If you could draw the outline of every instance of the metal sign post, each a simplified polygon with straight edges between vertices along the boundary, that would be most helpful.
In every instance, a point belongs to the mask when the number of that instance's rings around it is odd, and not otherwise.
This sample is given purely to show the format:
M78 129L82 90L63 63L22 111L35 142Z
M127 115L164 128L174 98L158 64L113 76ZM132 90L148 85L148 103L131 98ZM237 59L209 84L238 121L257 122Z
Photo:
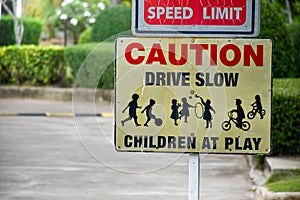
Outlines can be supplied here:
M190 182L189 194L191 200L199 199L199 153L246 154L268 154L271 149L270 141L271 135L271 64L272 42L267 39L235 39L213 38L155 38L119 37L116 41L115 84L115 147L118 152L157 152L190 153ZM260 111L254 107L260 104ZM213 121L207 116L213 116ZM186 114L189 108L190 115Z
M190 154L189 157L189 200L199 200L200 198L200 161L199 154Z

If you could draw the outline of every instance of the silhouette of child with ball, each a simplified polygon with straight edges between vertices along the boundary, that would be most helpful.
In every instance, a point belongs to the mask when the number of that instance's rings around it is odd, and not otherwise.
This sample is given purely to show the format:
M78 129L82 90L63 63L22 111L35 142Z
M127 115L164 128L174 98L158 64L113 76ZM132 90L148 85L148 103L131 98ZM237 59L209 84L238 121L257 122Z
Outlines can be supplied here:
M155 101L154 99L150 99L149 105L146 106L142 111L143 114L146 110L146 112L147 120L144 125L144 126L148 127L148 121L149 123L151 119L154 119L155 121L156 117L156 116L152 114L152 108L156 102Z

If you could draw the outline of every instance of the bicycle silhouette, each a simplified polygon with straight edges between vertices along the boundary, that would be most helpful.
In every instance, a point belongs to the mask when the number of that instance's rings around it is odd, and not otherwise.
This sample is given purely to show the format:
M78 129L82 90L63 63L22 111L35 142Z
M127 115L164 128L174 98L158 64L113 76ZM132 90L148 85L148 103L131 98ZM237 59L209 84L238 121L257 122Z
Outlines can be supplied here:
M252 110L248 112L247 116L249 119L253 119L255 117L259 110L258 110L257 106L252 105ZM266 110L264 109L262 109L261 112L261 117L262 117L266 114Z
M229 119L228 121L224 121L222 124L222 126L223 130L227 131L231 129L231 122L232 122L237 125L238 123L236 119L236 118L233 117L233 111L229 111L228 114ZM250 129L250 123L246 121L244 121L243 120L242 125L240 128L244 131L246 131Z

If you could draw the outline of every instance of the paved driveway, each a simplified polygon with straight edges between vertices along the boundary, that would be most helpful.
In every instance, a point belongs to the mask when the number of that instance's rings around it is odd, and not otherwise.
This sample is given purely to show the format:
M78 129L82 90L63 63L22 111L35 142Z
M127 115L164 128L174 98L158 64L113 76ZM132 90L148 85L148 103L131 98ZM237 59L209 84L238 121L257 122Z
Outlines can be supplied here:
M0 117L0 199L45 200L57 199L62 200L73 199L102 200L138 200L142 199L157 200L188 200L188 155L176 154L163 154L118 153L114 150L113 141L113 118L79 117L74 119L69 117L14 117ZM201 155L201 199L213 200L222 199L241 200L254 199L248 174L249 169L245 157L241 155ZM0 99L0 112L72 112L72 106L71 102L56 102L32 100ZM99 103L95 108L97 112L112 112L112 106L107 103ZM83 112L89 111L83 102L77 109Z

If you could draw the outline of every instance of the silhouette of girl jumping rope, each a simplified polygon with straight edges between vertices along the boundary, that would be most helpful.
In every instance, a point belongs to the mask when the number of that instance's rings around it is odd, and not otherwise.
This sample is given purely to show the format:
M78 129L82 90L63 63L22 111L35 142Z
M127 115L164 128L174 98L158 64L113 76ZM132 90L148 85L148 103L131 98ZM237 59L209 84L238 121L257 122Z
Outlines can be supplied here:
M201 101L201 102L204 106L204 108L203 119L206 120L206 128L210 127L211 129L212 127L212 116L210 112L211 109L215 114L216 112L212 106L211 107L211 102L208 98L205 103L202 97L200 97Z
M142 108L140 105L139 107L137 101L139 97L139 95L137 94L133 94L132 97L132 101L130 101L128 105L123 109L122 113L124 113L129 107L129 114L128 118L125 119L121 121L122 126L124 126L125 122L130 121L133 117L135 125L137 126L141 126L142 125L138 124L137 120L138 118L136 112L137 108Z

